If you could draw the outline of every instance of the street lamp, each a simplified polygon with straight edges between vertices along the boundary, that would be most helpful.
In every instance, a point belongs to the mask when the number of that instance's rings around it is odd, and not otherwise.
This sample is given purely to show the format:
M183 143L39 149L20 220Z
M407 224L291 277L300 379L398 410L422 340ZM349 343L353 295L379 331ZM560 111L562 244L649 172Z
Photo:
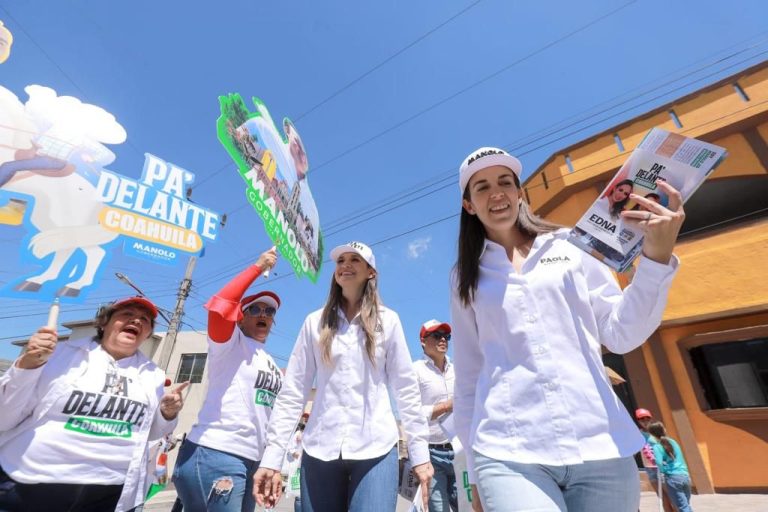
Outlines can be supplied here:
M115 276L122 282L133 288L137 292L140 297L146 297L142 290L131 281L128 277L123 274L119 272L115 272ZM170 323L170 319L163 313L163 311L158 309L159 315L167 322L165 323Z

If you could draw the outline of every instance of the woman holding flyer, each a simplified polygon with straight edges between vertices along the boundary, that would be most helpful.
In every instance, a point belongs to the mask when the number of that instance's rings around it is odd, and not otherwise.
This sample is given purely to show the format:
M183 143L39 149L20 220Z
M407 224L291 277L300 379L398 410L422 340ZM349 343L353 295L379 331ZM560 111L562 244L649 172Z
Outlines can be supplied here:
M281 493L280 469L287 443L314 383L316 390L312 411L303 436L304 452L301 465L301 505L304 512L322 511L391 512L396 508L398 471L397 445L399 433L390 403L390 388L407 438L415 473L424 489L428 489L433 472L427 445L427 423L421 412L419 388L398 315L382 305L378 293L378 276L374 255L369 247L359 241L333 248L330 254L336 265L327 302L323 308L310 314L305 320L288 363L283 390L277 400L267 436L268 443L253 485L259 505L274 506ZM423 493L425 509L429 493Z
M460 168L459 179L462 196L458 258L453 277L451 304L455 352L455 425L462 444L466 446L470 482L476 485L483 508L488 511L517 511L528 510L584 512L599 510L635 512L639 505L639 483L633 455L643 446L644 439L612 389L601 360L601 343L616 353L626 353L643 343L658 326L678 260L671 253L684 217L679 193L666 183L658 184L670 198L669 209L634 194L632 199L645 205L649 211L624 211L621 218L645 231L643 252L633 284L622 292L607 267L566 241L568 232L533 215L520 192L521 163L515 158L497 148L482 148L469 155Z
M252 512L255 507L251 485L265 446L266 431L275 397L282 386L282 373L264 347L280 305L280 298L270 290L242 297L256 278L276 263L276 252L274 247L260 255L257 261L237 276L208 301L208 341L209 387L196 424L192 427L180 451L173 478L185 512Z

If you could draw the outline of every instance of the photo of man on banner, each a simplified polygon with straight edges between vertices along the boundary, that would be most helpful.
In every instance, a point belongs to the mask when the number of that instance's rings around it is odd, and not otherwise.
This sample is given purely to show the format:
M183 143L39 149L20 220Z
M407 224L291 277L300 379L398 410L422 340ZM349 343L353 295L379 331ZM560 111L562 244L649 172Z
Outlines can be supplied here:
M248 185L247 192L248 199L262 218L267 232L298 276L304 275L315 281L320 268L322 257L322 241L318 211L307 180L309 166L305 146L293 123L287 118L283 120L281 132L262 101L253 97L256 112L250 112L238 93L219 98L222 115L219 119L217 125L219 139L237 164L241 175Z

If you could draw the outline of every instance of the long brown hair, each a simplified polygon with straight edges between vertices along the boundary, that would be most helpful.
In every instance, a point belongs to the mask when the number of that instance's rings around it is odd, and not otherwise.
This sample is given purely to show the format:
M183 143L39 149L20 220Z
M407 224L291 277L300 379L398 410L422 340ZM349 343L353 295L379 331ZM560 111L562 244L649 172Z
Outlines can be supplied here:
M463 304L467 307L474 299L474 294L477 288L479 277L479 261L487 234L485 228L477 215L471 215L462 206L460 217L460 226L458 242L458 257L454 269L458 277L459 295ZM534 214L525 200L520 195L518 217L515 225L521 232L531 237L535 237L539 234L552 232L563 226L549 222ZM471 196L468 184L463 193L463 199L469 201ZM513 173L516 189L520 191L520 183L518 177Z
M379 308L382 303L378 293L377 286L378 273L374 273L373 277L367 280L364 287L360 312L361 322L366 338L365 344L366 352L371 363L375 365L376 330L379 323ZM335 281L335 271L332 276L329 294L321 315L320 328L320 338L319 342L321 350L323 363L331 365L331 353L332 343L338 328L338 312L345 300L342 293L342 287Z
M659 440L660 443L669 457L674 460L675 456L673 447L668 438L666 434L665 428L662 422L652 422L648 427L648 433L654 437Z

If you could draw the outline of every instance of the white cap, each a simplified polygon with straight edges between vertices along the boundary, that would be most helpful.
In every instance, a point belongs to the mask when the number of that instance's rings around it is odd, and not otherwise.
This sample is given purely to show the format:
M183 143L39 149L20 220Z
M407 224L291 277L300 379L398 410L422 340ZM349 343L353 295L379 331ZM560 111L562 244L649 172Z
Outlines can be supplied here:
M474 151L466 157L461 166L459 172L459 182L461 193L463 194L468 183L473 175L477 172L488 167L499 165L509 168L517 177L521 181L522 165L519 160L502 149L491 147L483 147Z
M370 247L363 243L355 241L353 241L346 244L338 246L331 250L330 255L331 259L335 261L342 253L353 252L361 256L372 268L376 269L375 257Z
M276 310L280 308L280 300L278 295L270 291L263 291L256 294L244 297L241 301L241 310L243 311L256 302L260 302L275 308Z

